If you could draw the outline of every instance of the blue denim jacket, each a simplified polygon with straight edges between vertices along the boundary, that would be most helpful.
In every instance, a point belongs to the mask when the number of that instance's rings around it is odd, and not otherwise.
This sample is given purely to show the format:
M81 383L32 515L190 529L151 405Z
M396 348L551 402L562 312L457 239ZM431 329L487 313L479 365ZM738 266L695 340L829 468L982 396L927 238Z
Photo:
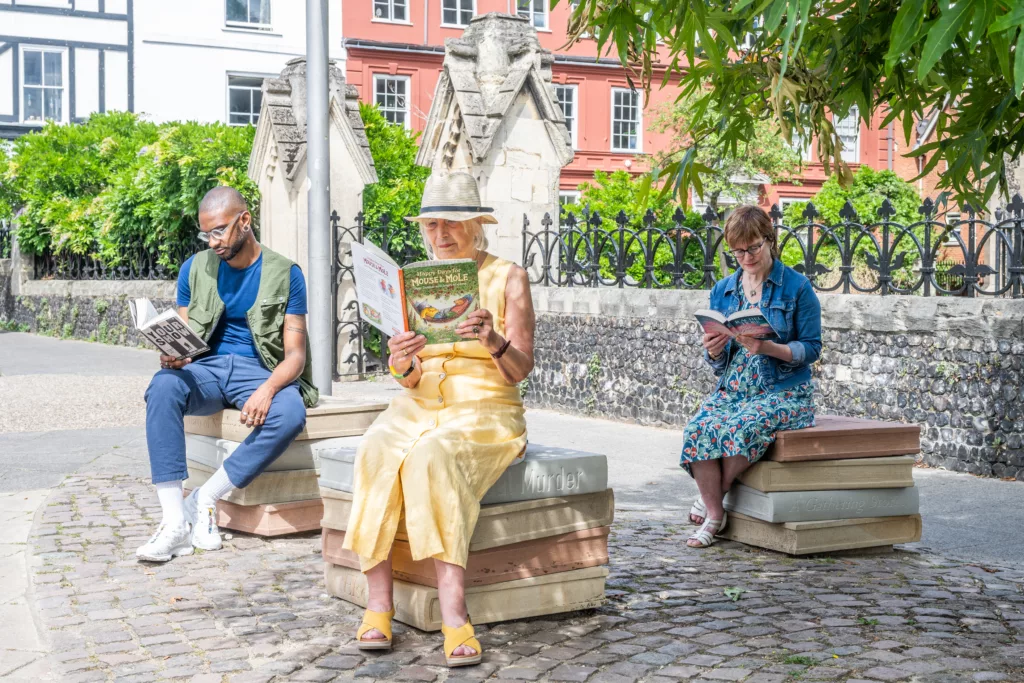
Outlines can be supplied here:
M788 363L763 355L758 356L765 388L771 391L784 391L811 380L810 366L821 356L821 312L820 303L808 279L776 259L773 268L764 284L759 305L778 335L772 341L788 345L792 352L792 361ZM737 311L741 304L741 294L738 289L740 270L718 282L711 291L710 302L711 308L727 316ZM726 370L735 350L742 347L730 340L721 356L713 361L705 350L704 357L719 378L717 389L722 387Z

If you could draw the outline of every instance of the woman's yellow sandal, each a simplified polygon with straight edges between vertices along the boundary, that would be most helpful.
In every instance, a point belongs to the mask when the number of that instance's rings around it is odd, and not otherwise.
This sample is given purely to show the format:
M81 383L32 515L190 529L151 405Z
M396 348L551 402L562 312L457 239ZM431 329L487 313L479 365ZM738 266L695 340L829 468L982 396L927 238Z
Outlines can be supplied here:
M361 650L373 650L390 649L392 645L392 636L391 621L395 613L394 607L388 612L378 612L367 609L364 613L363 620L357 632L357 648ZM385 636L383 639L363 639L363 635L375 629Z
M468 619L465 624L459 627L450 627L442 624L442 631L445 637L443 648L447 666L456 667L472 665L480 663L482 659L482 646L475 636L475 630ZM476 654L465 656L452 656L453 652L461 646L466 646L475 650Z

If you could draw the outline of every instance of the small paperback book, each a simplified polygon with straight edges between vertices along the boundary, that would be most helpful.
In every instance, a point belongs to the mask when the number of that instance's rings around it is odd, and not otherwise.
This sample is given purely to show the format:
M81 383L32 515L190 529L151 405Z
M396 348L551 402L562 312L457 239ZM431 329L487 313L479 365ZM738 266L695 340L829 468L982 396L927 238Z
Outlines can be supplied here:
M695 313L696 319L706 333L720 332L732 337L743 335L755 338L764 339L774 337L776 333L763 313L758 308L738 311L727 317L719 312L712 310L700 310Z
M188 325L175 310L169 309L160 314L146 297L129 301L130 312L136 328L165 355L173 357L178 360L195 357L209 350L208 346Z
M425 336L428 344L448 343L466 341L455 332L456 327L479 307L479 286L476 262L471 259L421 261L400 268L384 251L369 243L352 243L353 268L357 297L362 318L390 337L408 330Z

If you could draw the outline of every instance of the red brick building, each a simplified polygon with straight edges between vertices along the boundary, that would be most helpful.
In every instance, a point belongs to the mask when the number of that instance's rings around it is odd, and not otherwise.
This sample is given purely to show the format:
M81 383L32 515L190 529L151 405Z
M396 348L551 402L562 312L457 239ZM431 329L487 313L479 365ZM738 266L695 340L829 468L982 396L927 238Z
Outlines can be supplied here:
M529 19L537 29L541 46L554 52L553 81L569 127L575 151L574 161L563 170L560 187L563 199L572 201L578 185L593 178L594 169L643 171L643 162L635 157L656 152L669 143L669 136L650 130L657 110L674 101L674 88L653 89L650 103L643 103L643 93L630 90L624 70L616 58L597 58L596 42L585 40L564 50L570 2L561 2L551 11L549 0L345 0L342 15L347 82L357 87L363 100L377 103L388 118L413 130L423 130L443 60L445 38L459 37L473 16L491 12L517 13ZM904 156L911 148L902 139L902 126L867 126L852 117L836 123L848 145L844 155L854 170L865 164L877 170L891 169L907 180L917 175L917 160ZM823 167L808 155L800 184L763 185L750 187L762 205L805 199L815 194L826 178ZM934 194L934 177L917 184L922 195ZM926 122L915 128L926 129Z

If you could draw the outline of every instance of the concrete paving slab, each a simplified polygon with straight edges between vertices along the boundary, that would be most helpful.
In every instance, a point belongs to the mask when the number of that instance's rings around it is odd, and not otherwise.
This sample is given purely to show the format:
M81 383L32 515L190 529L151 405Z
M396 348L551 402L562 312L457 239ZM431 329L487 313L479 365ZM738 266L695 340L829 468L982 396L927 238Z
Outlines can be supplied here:
M159 353L150 349L138 349L73 340L63 340L24 333L0 332L0 375L59 374L94 375L98 376L153 375L159 368Z
M4 680L50 680L50 668L45 659L51 647L37 622L29 575L35 562L29 553L28 540L36 513L45 505L49 490L36 490L0 493L0 621L2 636L0 644L0 677Z

